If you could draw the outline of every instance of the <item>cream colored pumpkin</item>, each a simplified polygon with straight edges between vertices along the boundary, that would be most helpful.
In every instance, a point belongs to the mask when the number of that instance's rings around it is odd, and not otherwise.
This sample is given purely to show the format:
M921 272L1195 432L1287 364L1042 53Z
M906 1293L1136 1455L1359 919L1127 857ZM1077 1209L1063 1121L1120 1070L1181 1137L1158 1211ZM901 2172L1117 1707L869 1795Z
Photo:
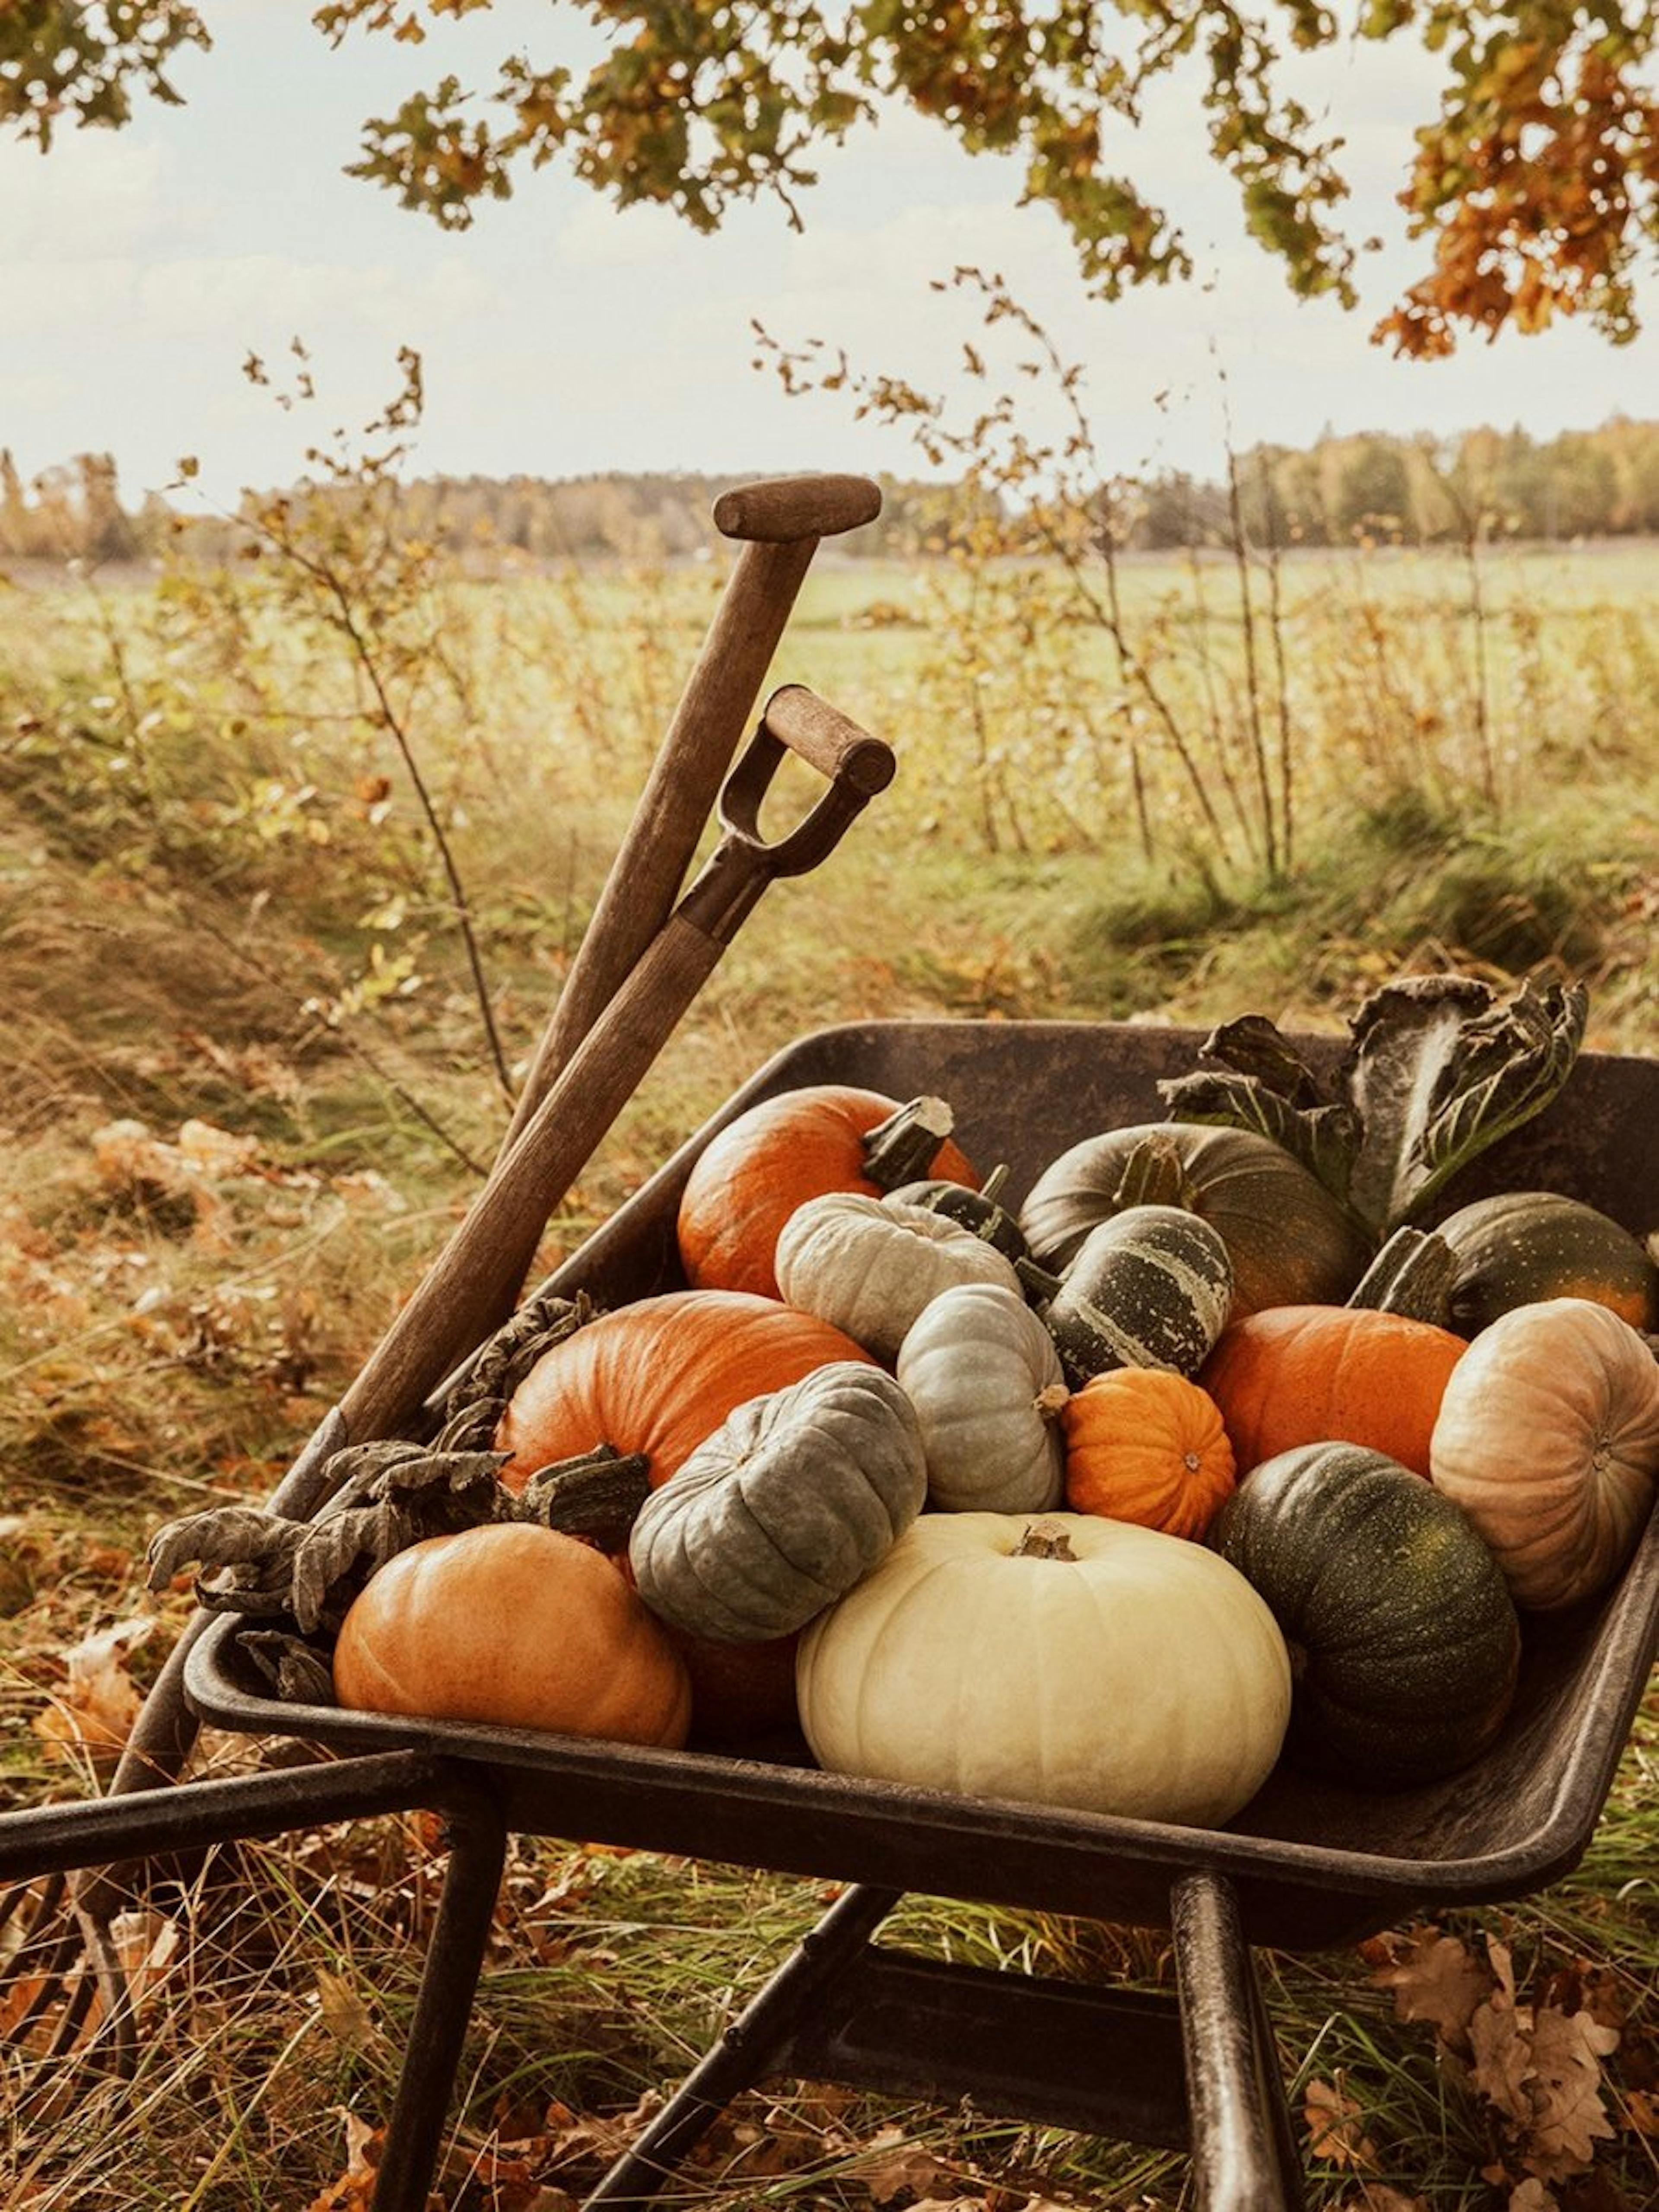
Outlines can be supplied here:
M999 1283L971 1283L947 1290L930 1302L908 1331L897 1355L896 1376L921 1419L930 1504L946 1510L1042 1511L1059 1504L1064 1486L1065 1438L1060 1416L1068 1395L1053 1339L1018 1291Z
M929 1302L945 1290L968 1282L993 1282L1019 1291L1019 1279L1010 1261L970 1231L927 1207L838 1191L810 1200L794 1211L777 1238L774 1267L784 1302L832 1324L881 1359L892 1360L910 1326Z
M1430 1462L1433 1484L1462 1507L1497 1559L1517 1605L1543 1611L1567 1607L1606 1588L1624 1567L1645 1524L1659 1474L1659 1366L1642 1334L1601 1304L1570 1297L1519 1306L1500 1316L1481 1332L1452 1370L1432 1432Z
M1152 1820L1214 1826L1233 1816L1259 1789L1277 1759L1291 1711L1291 1668L1285 1642L1267 1606L1242 1576L1213 1553L1175 1536L1089 1515L923 1514L869 1577L807 1628L797 1657L797 1700L807 1741L823 1768L975 1796L1021 1800Z

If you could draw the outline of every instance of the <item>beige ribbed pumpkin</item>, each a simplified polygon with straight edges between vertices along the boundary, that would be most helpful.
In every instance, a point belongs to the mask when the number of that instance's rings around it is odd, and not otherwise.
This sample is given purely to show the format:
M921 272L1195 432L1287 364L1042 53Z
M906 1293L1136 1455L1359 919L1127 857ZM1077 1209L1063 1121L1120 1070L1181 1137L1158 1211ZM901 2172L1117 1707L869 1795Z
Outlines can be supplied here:
M1607 1307L1590 1300L1562 1297L1514 1308L1486 1327L1451 1371L1432 1433L1430 1465L1436 1488L1461 1505L1496 1557L1517 1605L1542 1611L1567 1607L1606 1588L1623 1568L1645 1524L1659 1474L1659 1368L1643 1335Z
M797 1656L797 1697L803 1729L819 1765L829 1770L971 1796L1025 1801L1153 1820L1217 1826L1240 1810L1265 1780L1277 1757L1291 1711L1291 1668L1285 1644L1267 1607L1241 1574L1206 1547L1133 1524L1064 1512L1036 1516L978 1512L922 1514L866 1579L807 1627Z
M788 1304L831 1324L878 1358L892 1361L911 1325L931 1300L949 1288L968 1282L995 1282L1018 1291L1020 1280L1010 1261L969 1230L923 1206L839 1191L814 1198L796 1209L777 1237L774 1262L781 1295Z

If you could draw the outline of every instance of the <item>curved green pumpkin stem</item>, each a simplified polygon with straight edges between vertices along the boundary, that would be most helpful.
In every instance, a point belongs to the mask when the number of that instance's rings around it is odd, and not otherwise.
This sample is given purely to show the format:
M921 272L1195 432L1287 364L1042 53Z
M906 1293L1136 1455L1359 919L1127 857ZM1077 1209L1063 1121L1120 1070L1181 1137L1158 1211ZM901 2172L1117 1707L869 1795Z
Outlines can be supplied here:
M1178 1146L1170 1136L1155 1131L1140 1139L1129 1152L1111 1201L1115 1212L1136 1205L1164 1205L1192 1212L1190 1184Z
M883 1193L896 1190L906 1183L927 1178L939 1152L954 1128L954 1114L947 1103L938 1097L922 1096L914 1098L866 1133L863 1139L863 1172Z
M1458 1265L1450 1247L1439 1235L1402 1225L1386 1241L1346 1302L1350 1308L1379 1310L1442 1327L1448 1327L1451 1293Z
M530 1474L515 1504L512 1516L586 1540L610 1554L626 1549L635 1519L650 1491L648 1456L641 1453L623 1454L607 1442L586 1453L547 1465Z

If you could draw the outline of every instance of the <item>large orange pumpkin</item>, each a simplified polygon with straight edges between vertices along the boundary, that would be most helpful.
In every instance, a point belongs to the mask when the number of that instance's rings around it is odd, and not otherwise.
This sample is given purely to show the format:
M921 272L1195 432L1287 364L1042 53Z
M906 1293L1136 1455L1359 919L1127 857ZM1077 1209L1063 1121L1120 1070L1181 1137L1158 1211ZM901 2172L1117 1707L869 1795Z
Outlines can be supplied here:
M908 1107L884 1094L854 1085L805 1085L756 1103L714 1137L692 1167L679 1207L677 1235L686 1279L693 1287L743 1290L776 1298L779 1291L772 1259L779 1232L795 1209L808 1200L836 1190L874 1196L926 1176L977 1188L979 1177L961 1151L936 1128L950 1117L913 1109L939 1108L939 1101L912 1101ZM901 1114L908 1118L890 1131L883 1127Z
M601 1442L647 1457L653 1488L664 1483L738 1405L798 1382L823 1364L849 1359L872 1364L869 1355L833 1325L754 1293L725 1291L682 1291L662 1294L599 1316L548 1351L519 1385L496 1430L495 1447L511 1454L500 1477L515 1492L541 1467L586 1452Z
M423 1540L397 1554L372 1576L345 1615L333 1656L333 1680L340 1705L353 1709L531 1729L674 1747L685 1741L691 1714L691 1688L684 1663L662 1627L611 1560L577 1539L531 1523L495 1523Z
M1427 1479L1430 1473L1430 1442L1447 1380L1468 1346L1463 1340L1428 1322L1375 1310L1318 1305L1265 1308L1228 1327L1197 1379L1219 1407L1241 1474L1282 1452L1322 1442L1342 1442L1378 1451Z

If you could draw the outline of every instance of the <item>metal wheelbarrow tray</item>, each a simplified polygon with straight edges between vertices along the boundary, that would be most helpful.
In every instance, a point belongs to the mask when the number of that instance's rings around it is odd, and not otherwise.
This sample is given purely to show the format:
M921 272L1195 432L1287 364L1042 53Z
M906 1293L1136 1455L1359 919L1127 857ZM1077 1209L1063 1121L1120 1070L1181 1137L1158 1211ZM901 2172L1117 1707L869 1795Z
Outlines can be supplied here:
M1573 1868L1590 1839L1659 1644L1659 1527L1651 1519L1636 1555L1611 1593L1565 1615L1528 1620L1518 1702L1499 1740L1480 1760L1441 1784L1378 1794L1316 1782L1283 1767L1225 1830L1208 1831L926 1791L816 1771L802 1744L751 1757L648 1750L466 1724L430 1723L275 1703L240 1644L235 1619L216 1621L191 1655L186 1693L204 1720L235 1730L302 1737L348 1755L414 1749L487 1775L507 1828L718 1859L787 1873L930 1893L1179 1929L1183 1899L1198 1886L1237 1917L1232 1941L1297 1950L1336 1947L1417 1911L1519 1897ZM951 1101L963 1147L984 1167L1006 1158L1012 1200L1069 1144L1106 1127L1162 1118L1157 1081L1194 1066L1199 1033L1149 1025L950 1021L855 1024L815 1032L777 1055L553 1278L550 1287L613 1305L679 1285L675 1211L690 1163L711 1135L757 1099L807 1083L853 1083L903 1097L928 1091ZM1504 1188L1550 1188L1594 1204L1639 1233L1659 1214L1659 1063L1586 1053L1553 1105L1465 1171L1457 1200ZM1278 2183L1251 2178L1241 2205L1293 2202L1282 2156ZM938 2051L921 2077L952 2087L963 2078ZM1245 1975L1224 2005L1260 2008ZM1211 2172L1206 2191L1212 2203L1227 2178ZM326 1422L311 1449L330 1448Z

